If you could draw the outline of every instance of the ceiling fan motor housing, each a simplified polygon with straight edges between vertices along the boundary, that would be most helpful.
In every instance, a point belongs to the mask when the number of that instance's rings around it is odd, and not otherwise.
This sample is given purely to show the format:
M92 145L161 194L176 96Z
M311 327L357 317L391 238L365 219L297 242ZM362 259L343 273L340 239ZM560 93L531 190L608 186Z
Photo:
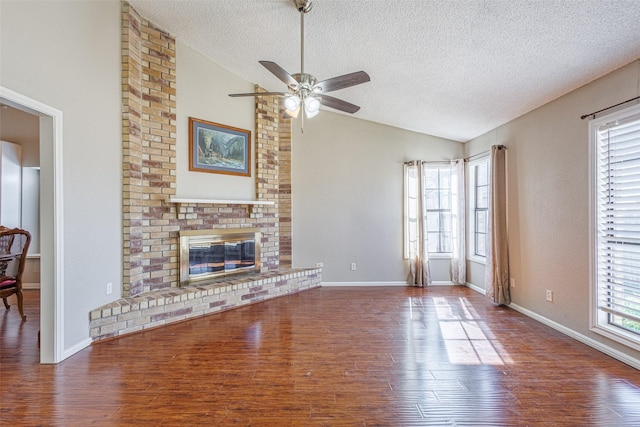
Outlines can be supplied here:
M312 7L312 4L310 0L293 0L295 6L299 12L306 13L310 11Z
M314 92L319 92L320 88L316 88L319 90L314 90L314 86L317 82L317 79L313 76L309 74L305 73L299 73L291 75L298 83L298 88L291 85L289 87L290 90L294 92L300 92L302 98L303 97L309 95Z

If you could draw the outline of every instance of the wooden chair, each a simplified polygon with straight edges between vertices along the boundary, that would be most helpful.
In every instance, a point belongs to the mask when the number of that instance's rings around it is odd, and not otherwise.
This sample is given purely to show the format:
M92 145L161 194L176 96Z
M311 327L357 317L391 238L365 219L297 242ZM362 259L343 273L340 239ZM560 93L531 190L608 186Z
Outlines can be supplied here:
M2 298L6 309L10 308L6 298L14 294L17 296L18 304L18 308L23 321L26 320L23 307L22 278L31 237L28 231L16 228L11 229L4 227L0 227L0 298Z

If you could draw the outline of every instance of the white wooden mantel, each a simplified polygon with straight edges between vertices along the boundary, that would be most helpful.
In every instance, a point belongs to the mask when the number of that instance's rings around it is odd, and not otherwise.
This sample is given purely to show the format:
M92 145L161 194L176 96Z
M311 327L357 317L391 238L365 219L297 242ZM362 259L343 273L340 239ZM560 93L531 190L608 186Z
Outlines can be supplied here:
M180 209L181 204L220 204L243 205L247 205L252 208L256 205L274 205L276 201L255 200L211 199L189 198L171 198L169 202L176 204L177 209L176 212L177 214Z

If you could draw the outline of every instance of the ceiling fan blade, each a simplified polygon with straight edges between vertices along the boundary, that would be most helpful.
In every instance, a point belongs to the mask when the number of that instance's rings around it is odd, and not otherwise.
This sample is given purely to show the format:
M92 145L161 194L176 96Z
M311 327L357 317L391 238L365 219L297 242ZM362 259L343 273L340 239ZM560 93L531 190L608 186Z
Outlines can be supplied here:
M257 96L284 96L287 94L283 92L255 92L253 93L242 93L230 94L227 96L234 97Z
M321 104L328 107L338 110L353 114L358 111L360 107L340 99L326 95L319 95L321 98Z
M277 64L275 62L267 61L258 61L262 65L273 74L286 84L295 88L297 88L299 84L293 77L293 76Z
M337 90L360 84L365 83L370 81L370 77L366 72L362 71L351 73L321 81L314 85L314 88L318 88L322 89L322 92L328 92Z

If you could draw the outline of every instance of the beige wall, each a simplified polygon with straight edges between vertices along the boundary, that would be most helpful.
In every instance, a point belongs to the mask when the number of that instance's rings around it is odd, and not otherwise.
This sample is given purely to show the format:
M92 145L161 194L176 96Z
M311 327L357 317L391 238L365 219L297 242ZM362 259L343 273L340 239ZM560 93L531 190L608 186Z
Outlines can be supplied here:
M589 151L588 120L581 120L580 116L640 95L640 59L587 85L467 143L464 154L471 155L486 150L493 144L507 145L508 220L511 276L517 281L512 293L514 303L574 331L618 349L640 360L640 353L626 348L589 331L590 294L589 255ZM473 273L469 279L473 284L483 287L482 278ZM554 302L546 302L545 289L553 290Z
M253 84L240 79L204 57L198 52L177 40L176 47L177 96L177 129L176 152L177 169L176 186L176 197L183 198L250 200L255 199L255 152L252 152L252 177L245 177L189 171L188 122L189 117L205 120L251 131L253 148L255 145L254 97L230 98L228 93L245 93L254 91Z
M120 2L34 1L1 1L0 6L0 36L2 56L0 63L0 85L62 111L63 115L63 168L64 236L59 236L64 242L64 310L62 314L64 327L64 352L89 339L89 311L113 299L105 293L106 282L113 282L116 289L121 280L121 191L120 8ZM41 162L42 172L51 170L51 155L46 155ZM52 195L47 193L43 201L43 209L52 208ZM42 277L42 283L51 285L53 279ZM51 153L51 147L41 147L41 153ZM43 260L43 272L51 260ZM51 183L47 182L43 190L47 192Z
M403 162L411 159L434 160L446 160L461 157L463 148L461 143L416 133L366 121L353 117L324 110L312 119L305 121L303 134L300 130L300 120L294 121L292 133L292 177L293 265L300 267L315 266L316 262L324 262L323 282L405 282L408 272L406 263L403 258ZM435 260L432 264L433 279L439 281L449 281L448 260ZM357 263L357 271L350 271L351 262Z

